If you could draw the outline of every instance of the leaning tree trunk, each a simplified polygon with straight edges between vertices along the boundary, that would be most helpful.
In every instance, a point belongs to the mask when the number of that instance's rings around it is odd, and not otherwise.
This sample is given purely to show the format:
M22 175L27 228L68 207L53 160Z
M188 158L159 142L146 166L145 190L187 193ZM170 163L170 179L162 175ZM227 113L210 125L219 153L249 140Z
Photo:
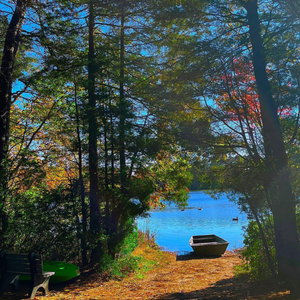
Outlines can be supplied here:
M21 31L25 16L28 0L18 0L11 20L7 30L4 45L0 74L0 231L0 248L5 242L4 238L7 227L7 217L5 212L7 188L7 175L6 164L9 142L10 120L11 99L12 91L13 73L15 60L20 44Z
M270 84L268 80L266 68L267 61L265 57L258 13L258 5L257 0L240 1L245 8L246 8L253 54L253 64L259 98L261 109L261 116L263 124L263 135L266 152L266 166L269 172L269 183L268 188L270 192L272 204L272 211L274 219L275 239L275 245L278 264L278 274L281 279L291 283L291 289L295 291L300 280L300 246L297 229L294 200L289 176L288 163L281 127L277 113L277 108L274 101Z

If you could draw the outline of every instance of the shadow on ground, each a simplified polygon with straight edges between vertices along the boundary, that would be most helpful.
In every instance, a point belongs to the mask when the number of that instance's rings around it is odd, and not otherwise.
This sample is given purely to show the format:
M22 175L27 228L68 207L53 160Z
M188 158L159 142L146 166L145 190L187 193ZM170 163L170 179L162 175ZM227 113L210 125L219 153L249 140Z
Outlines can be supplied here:
M1 294L0 295L0 300L25 300L30 299L32 288L30 281L19 281L19 285L17 290L14 290L13 286L11 285L6 289L5 293ZM49 289L50 293L56 292L60 292L64 291L66 287L70 287L74 284L80 284L84 285L89 279L89 275L95 273L88 273L84 274L81 274L81 276L70 280L63 283L50 283L49 285ZM44 292L42 288L40 288L36 294L36 297L43 296Z
M252 282L248 281L246 277L242 276L238 277L222 280L215 283L211 287L194 291L189 292L185 292L183 285L183 290L179 293L173 293L165 294L162 296L152 298L158 300L197 300L195 299L208 300L226 299L235 300L261 300L265 299L274 300L285 300L283 299L295 300L300 299L289 295L289 292L284 289L279 287L268 281L257 283Z
M181 261L205 259L213 259L220 258L220 256L209 256L211 257L200 256L198 255L194 252L182 251L184 252L178 252L176 256L176 261Z
M168 293L158 296L154 296L151 300L194 300L198 299L205 300L215 300L219 299L238 300L285 300L283 299L294 300L300 299L290 295L286 290L275 285L272 281L254 282L249 281L247 276L239 276L222 280L221 280L213 284L209 287L188 292L184 290L184 283L182 283L182 290L178 293ZM11 289L6 291L5 294L0 295L0 300L25 300L29 299L29 284L25 284L24 282L20 282L19 290L15 292ZM95 274L88 274L85 276L80 276L75 284L77 286L82 286L85 288L92 282L99 282L105 280L105 278L100 278ZM54 295L58 292L65 292L69 300L69 292L65 288L72 290L73 285L67 282L63 284L50 284L50 289ZM181 260L202 259L185 253L187 255L178 255L178 259ZM37 296L41 296L43 292L39 291ZM150 299L146 294L144 299ZM86 300L90 300L92 299L84 298ZM124 299L129 300L126 297Z
M5 293L1 294L0 297L1 300L21 300L30 299L31 291L31 286L29 282L27 282L21 281L17 290L15 292L14 287L10 286L6 289ZM68 285L64 284L50 284L50 291L52 290L61 291ZM41 287L37 292L36 297L44 295L43 290Z
M52 283L50 282L49 286L49 290L52 295L60 292L64 292L65 289L72 290L72 287L76 286L80 286L84 287L88 286L92 282L104 282L108 279L105 275L101 275L92 270L81 271L80 276L74 278L68 281L61 283ZM0 300L25 300L30 299L32 288L30 281L19 281L19 286L16 292L11 284L7 289L4 294L0 294ZM44 292L42 288L37 291L36 297L43 296ZM66 290L66 295L70 294ZM90 300L89 298L85 300Z

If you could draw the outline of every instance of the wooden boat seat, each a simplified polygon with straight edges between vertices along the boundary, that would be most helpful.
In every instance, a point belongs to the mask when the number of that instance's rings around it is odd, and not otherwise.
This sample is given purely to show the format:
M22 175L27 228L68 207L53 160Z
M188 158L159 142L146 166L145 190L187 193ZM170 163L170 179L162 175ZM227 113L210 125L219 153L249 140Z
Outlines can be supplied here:
M216 240L214 239L193 239L194 243L205 243L216 242Z
M216 245L218 245L218 243L217 242L206 242L204 243L199 244L202 246ZM194 241L194 244L197 244L197 242L195 243Z

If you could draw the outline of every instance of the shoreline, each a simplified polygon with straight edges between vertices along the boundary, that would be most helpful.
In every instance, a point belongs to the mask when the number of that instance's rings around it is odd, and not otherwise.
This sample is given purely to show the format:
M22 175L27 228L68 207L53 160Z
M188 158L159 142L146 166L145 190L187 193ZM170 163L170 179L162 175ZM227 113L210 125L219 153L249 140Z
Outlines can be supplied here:
M154 267L145 272L143 277L138 278L136 274L133 273L121 280L107 279L102 275L97 273L91 274L83 274L76 282L63 285L50 285L50 294L45 298L40 291L37 295L37 300L95 300L99 299L104 300L174 300L205 299L209 300L222 299L264 300L287 299L297 299L291 297L288 291L278 287L268 281L254 282L244 275L240 276L236 276L235 267L241 264L241 257L238 251L226 251L223 256L215 258L195 257L189 259L177 260L177 253L146 247L138 247L133 254L144 259L155 259L156 263ZM7 293L3 294L5 300L27 300L24 294L16 293L9 294Z

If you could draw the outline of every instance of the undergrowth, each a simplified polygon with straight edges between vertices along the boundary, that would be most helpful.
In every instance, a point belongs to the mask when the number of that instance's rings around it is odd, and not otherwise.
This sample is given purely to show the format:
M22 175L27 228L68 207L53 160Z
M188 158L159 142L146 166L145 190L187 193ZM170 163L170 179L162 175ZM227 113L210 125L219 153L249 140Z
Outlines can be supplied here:
M122 279L130 274L134 273L137 278L144 278L144 274L155 267L161 263L163 254L159 249L159 247L155 241L155 235L150 233L147 229L145 232L135 230L132 234L131 234L125 239L120 252L116 255L115 259L111 258L109 255L105 255L102 259L102 271L106 273L106 277L118 280Z
M266 254L261 236L257 223L253 221L250 221L247 228L245 232L245 236L244 241L245 246L241 253L243 260L243 264L237 268L237 273L244 274L248 274L252 279L257 280L261 280L266 279L272 276L268 262ZM272 237L272 220L266 219L262 224L272 262L275 269L277 268L276 263L276 255L274 243Z

